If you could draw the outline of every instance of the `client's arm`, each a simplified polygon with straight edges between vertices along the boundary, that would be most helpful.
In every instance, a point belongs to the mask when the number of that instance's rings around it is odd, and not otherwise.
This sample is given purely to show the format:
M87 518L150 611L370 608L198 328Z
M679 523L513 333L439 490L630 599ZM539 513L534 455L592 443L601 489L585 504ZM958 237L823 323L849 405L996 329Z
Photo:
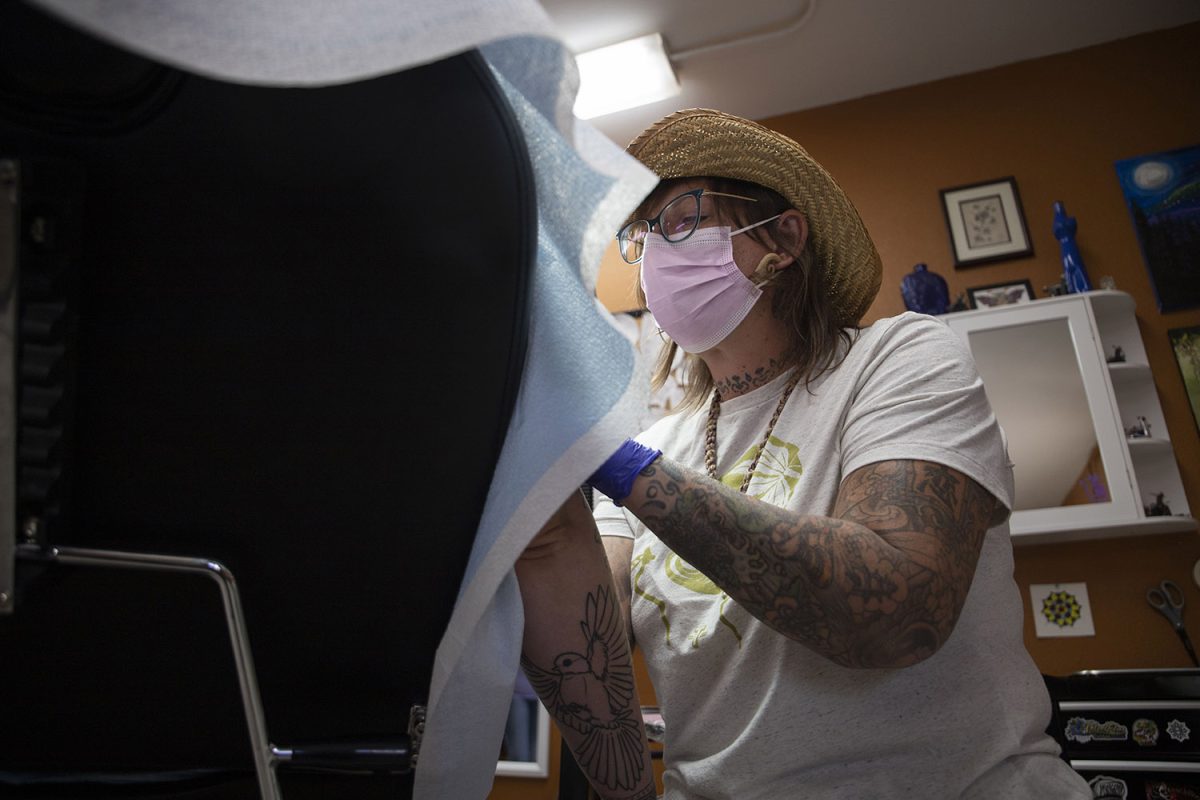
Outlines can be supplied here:
M524 604L525 620L522 666L590 782L603 799L652 800L657 795L634 680L630 648L622 610L596 527L582 494L576 493L559 509L517 561L516 570Z

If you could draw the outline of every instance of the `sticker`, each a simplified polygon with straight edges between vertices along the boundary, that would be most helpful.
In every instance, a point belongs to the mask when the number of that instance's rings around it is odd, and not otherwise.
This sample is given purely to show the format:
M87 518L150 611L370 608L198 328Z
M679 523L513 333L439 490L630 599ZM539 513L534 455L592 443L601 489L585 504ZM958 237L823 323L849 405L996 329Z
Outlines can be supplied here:
M1111 776L1099 775L1089 781L1088 785L1091 789L1094 800L1128 800L1128 787L1124 780Z
M1038 638L1057 637L1095 636L1095 631L1086 582L1055 584L1031 584L1030 590L1035 631Z
M1200 800L1200 791L1183 785L1159 781L1146 784L1147 797L1156 800Z
M1098 722L1100 721L1078 717L1072 717L1068 721L1065 731L1066 740L1086 743L1090 741L1126 741L1128 737L1128 728L1124 725L1114 721Z
M1159 735L1159 730L1157 725L1152 719L1140 718L1134 721L1132 728L1132 736L1134 741L1140 746L1156 746Z
M1169 737L1176 742L1184 742L1188 740L1190 736L1190 730L1188 725L1183 721L1176 719L1172 719L1167 725L1167 732Z

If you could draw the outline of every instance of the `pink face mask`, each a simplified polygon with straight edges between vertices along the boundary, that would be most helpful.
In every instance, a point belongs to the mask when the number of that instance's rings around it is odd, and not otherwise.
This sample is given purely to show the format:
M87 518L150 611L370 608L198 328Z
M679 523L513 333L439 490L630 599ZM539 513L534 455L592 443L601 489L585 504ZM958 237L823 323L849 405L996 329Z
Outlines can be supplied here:
M657 323L684 351L695 354L711 349L728 337L746 317L762 294L762 290L743 274L733 259L731 236L776 219L772 218L732 232L729 227L702 228L681 242L667 242L660 234L649 234L645 240L641 265L641 284L646 296L647 304Z

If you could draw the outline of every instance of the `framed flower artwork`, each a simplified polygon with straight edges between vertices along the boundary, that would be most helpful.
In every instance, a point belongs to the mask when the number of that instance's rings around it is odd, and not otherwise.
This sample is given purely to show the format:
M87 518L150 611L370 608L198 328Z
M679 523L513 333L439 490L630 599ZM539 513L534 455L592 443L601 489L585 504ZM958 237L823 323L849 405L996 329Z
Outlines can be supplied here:
M1016 182L1012 176L1000 179L942 190L940 193L949 233L955 267L966 267L986 263L1032 256L1033 250L1025 223Z

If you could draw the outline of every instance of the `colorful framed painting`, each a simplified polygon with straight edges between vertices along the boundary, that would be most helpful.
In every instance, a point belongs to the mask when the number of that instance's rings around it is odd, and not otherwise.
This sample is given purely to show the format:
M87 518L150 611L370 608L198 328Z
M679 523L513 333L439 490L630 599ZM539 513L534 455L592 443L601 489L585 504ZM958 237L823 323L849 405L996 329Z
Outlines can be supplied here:
M1115 167L1160 309L1165 312L1200 306L1200 223L1200 145L1117 161Z
M1200 428L1200 326L1195 327L1172 329L1167 332L1185 387L1192 412L1198 428Z
M1034 253L1026 227L1016 183L1013 177L999 179L940 191L955 267L963 267L1029 256Z

